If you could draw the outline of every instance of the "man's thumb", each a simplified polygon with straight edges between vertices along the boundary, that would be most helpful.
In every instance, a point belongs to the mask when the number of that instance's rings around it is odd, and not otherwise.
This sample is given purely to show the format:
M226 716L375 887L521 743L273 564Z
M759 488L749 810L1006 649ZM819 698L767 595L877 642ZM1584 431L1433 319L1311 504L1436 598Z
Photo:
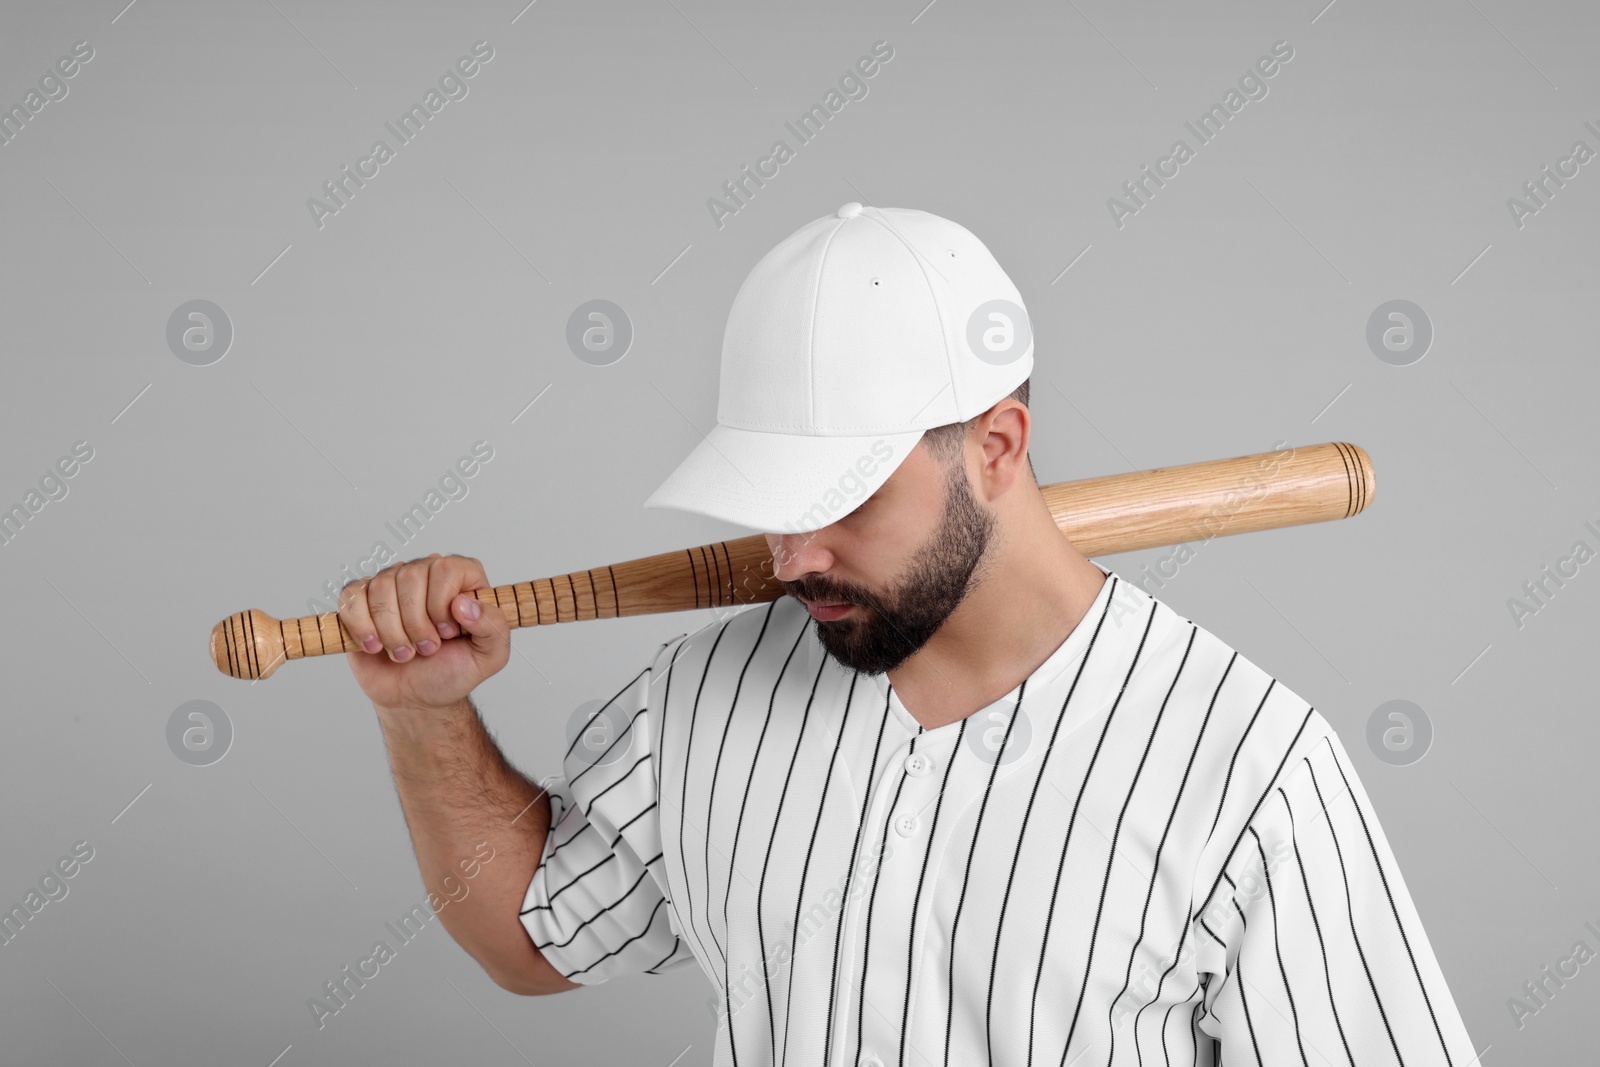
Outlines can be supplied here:
M485 605L469 592L458 595L452 602L452 616L471 637L474 651L480 654L488 654L502 641L508 640L507 628L504 617L499 608L494 604Z

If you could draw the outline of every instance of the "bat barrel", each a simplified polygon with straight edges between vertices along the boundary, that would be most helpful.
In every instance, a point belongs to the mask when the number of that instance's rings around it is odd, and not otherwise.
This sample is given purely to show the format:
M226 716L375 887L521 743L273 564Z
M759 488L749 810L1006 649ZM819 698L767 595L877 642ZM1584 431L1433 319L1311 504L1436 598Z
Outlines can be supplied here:
M1375 476L1370 458L1362 447L1341 441L1237 457L1053 484L1041 490L1058 525L1080 554L1091 557L1206 540L1215 537L1346 518L1364 511L1375 492Z

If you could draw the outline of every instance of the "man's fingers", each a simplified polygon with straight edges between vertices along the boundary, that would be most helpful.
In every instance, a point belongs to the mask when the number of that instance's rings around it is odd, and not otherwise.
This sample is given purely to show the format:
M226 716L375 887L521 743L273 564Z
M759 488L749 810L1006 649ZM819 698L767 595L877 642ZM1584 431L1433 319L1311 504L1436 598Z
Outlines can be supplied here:
M480 562L474 558L453 555L432 560L427 598L427 613L441 636L447 639L457 636L460 631L451 611L451 604L459 593L489 587L484 570Z
M430 580L435 556L406 563L400 567L396 575L396 596L402 626L412 646L418 654L426 655L436 651L442 638L429 616Z
M400 617L396 588L395 572L399 565L392 565L378 572L369 582L366 589L367 607L377 631L377 635L391 658L397 662L407 661L414 655Z
M481 563L475 558L434 553L416 559L392 564L371 577L349 582L341 589L339 612L342 623L368 652L386 651L393 661L402 662L437 651L439 644L464 632L472 634L479 652L493 652L495 639L507 631L502 612L498 618L482 609L477 619L467 620L457 613L464 604L463 595L477 605L473 590L491 589Z
M382 646L368 608L366 588L370 580L363 578L349 582L341 588L338 612L345 627L368 653L378 652Z

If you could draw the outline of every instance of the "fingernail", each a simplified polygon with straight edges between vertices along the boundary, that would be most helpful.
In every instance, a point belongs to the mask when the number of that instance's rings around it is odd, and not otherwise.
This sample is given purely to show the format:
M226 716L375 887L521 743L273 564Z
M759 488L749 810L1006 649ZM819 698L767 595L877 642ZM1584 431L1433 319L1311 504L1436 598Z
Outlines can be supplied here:
M456 625L451 621L446 621L436 624L436 628L440 632L441 636L447 639L452 638L456 636L457 630Z
M369 652L377 652L381 646L381 642L373 635L369 635L364 639L363 644L364 649Z
M481 604L474 598L468 598L463 606L463 613L468 619L475 620L479 618L481 614Z
M437 647L436 643L429 639L424 639L418 643L417 649L419 653L426 655L432 653Z
M402 645L397 647L392 654L392 658L398 662L403 662L412 657L412 650L407 646Z

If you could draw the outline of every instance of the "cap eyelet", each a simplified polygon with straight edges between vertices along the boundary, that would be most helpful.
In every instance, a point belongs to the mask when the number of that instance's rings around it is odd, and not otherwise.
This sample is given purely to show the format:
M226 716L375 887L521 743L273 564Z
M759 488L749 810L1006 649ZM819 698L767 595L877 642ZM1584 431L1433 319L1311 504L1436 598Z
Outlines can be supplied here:
M948 249L947 247L947 252L951 258L956 258L956 254L953 249Z
M875 277L870 280L870 284L876 287L881 285L880 278Z

